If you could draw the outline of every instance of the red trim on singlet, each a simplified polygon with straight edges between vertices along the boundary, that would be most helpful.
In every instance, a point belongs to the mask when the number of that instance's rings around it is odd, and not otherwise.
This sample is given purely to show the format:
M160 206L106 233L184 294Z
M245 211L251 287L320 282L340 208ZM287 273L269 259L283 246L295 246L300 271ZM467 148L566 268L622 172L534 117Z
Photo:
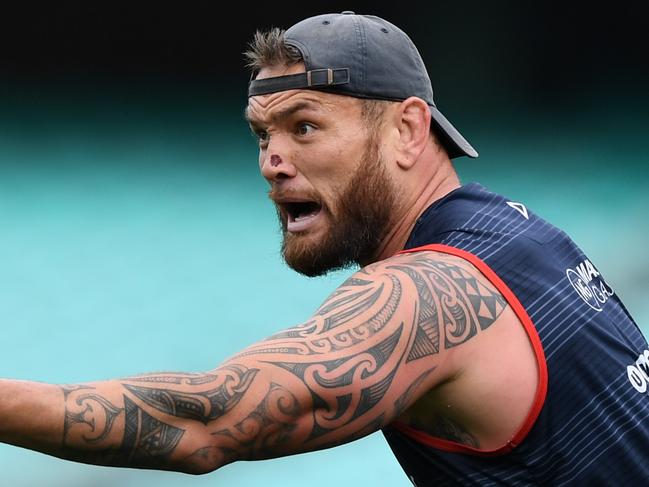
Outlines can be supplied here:
M533 426L543 406L546 397L548 376L544 351L535 326L524 308L512 291L486 263L476 256L466 251L442 244L430 244L423 246L401 251L396 255L407 253L430 250L458 256L468 261L484 274L487 278L498 290L506 300L516 314L523 326L533 347L536 358L538 371L538 384L533 403L523 424L513 437L503 446L494 450L482 450L459 443L434 437L426 433L413 428L403 422L395 421L390 425L416 441L434 448L451 452L488 456L508 453L520 444L525 438Z

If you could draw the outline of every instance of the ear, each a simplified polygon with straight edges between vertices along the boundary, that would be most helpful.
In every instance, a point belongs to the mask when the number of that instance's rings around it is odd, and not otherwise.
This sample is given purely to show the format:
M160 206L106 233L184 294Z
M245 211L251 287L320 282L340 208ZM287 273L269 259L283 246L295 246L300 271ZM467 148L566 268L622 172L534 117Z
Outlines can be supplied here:
M430 129L431 117L430 110L426 102L420 98L416 97L411 97L401 102L395 114L397 124L399 131L399 138L397 162L400 167L407 170L413 166L419 158L426 146L430 136Z

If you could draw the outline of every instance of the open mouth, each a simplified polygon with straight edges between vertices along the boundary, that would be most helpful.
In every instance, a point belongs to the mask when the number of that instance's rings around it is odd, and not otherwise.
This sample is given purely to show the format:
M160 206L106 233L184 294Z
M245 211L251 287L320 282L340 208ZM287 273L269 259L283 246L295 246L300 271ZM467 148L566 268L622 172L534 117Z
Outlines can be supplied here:
M311 225L312 225L320 214L322 209L321 205L313 201L304 201L302 202L286 202L282 203L282 206L287 215L287 230L291 232L297 232L306 230Z

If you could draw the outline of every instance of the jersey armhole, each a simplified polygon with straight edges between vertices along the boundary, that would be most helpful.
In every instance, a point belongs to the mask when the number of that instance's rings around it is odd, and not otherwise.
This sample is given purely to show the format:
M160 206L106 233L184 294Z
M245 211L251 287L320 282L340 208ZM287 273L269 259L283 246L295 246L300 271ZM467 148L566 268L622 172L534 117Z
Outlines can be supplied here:
M540 338L534 324L521 303L512 291L486 263L472 253L453 247L441 244L431 244L411 249L403 250L396 255L429 250L449 254L465 259L476 267L498 290L508 303L520 321L526 332L532 346L536 358L538 374L538 384L532 405L521 427L505 445L493 450L484 450L472 447L459 443L435 437L399 421L395 421L388 426L401 432L415 441L440 450L459 453L488 456L502 455L511 451L519 445L525 438L534 425L540 413L546 398L548 379L547 365L544 352Z

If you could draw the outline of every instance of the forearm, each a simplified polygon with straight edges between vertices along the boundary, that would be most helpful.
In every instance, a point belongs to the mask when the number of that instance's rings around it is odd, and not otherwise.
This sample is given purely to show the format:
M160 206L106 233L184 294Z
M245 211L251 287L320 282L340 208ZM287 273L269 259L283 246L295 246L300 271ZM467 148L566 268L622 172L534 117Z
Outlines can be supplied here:
M101 382L72 385L52 385L33 382L0 381L0 441L17 445L73 461L101 465L206 473L237 460L263 459L328 447L354 439L382 427L383 413L353 414L354 410L367 409L360 395L353 399L346 379L347 373L370 360L367 354L352 355L340 364L344 378L335 379L338 370L331 370L332 379L314 379L311 374L326 373L319 353L305 354L305 344L284 343L281 338L262 343L243 352L233 360L208 373L194 374L164 372ZM374 381L369 377L368 386L373 387Z
M17 445L69 460L99 465L181 471L191 473L207 473L235 460L268 458L310 449L305 443L312 424L311 401L298 399L291 389L296 388L304 393L308 390L287 371L251 359L227 363L209 373L156 373L107 381L73 385L54 385L23 381L0 381L0 441Z
M250 357L228 362L208 373L194 374L165 372L94 383L60 386L30 382L0 381L0 441L14 444L69 460L100 465L206 473L233 461L263 459L326 447L342 441L331 438L332 434L351 439L359 431L352 422L350 432L323 429L315 423L313 397L300 372L297 377L288 363L274 361L289 358L271 351L257 350L242 353ZM322 405L318 416L337 415ZM307 358L304 366L320 368L319 361L312 365L313 358ZM251 356L260 355L265 359L261 362ZM289 357L300 359L300 354Z
M65 411L63 393L60 387L54 385L28 381L0 380L0 441L31 449L52 453L59 450L62 445Z
M0 384L0 441L31 449L69 460L100 465L185 471L197 473L197 466L186 463L186 457L198 448L199 438L205 437L204 425L195 425L183 418L169 417L140 403L127 389L128 383L124 381L111 381L74 385L54 385L35 382L2 380Z

